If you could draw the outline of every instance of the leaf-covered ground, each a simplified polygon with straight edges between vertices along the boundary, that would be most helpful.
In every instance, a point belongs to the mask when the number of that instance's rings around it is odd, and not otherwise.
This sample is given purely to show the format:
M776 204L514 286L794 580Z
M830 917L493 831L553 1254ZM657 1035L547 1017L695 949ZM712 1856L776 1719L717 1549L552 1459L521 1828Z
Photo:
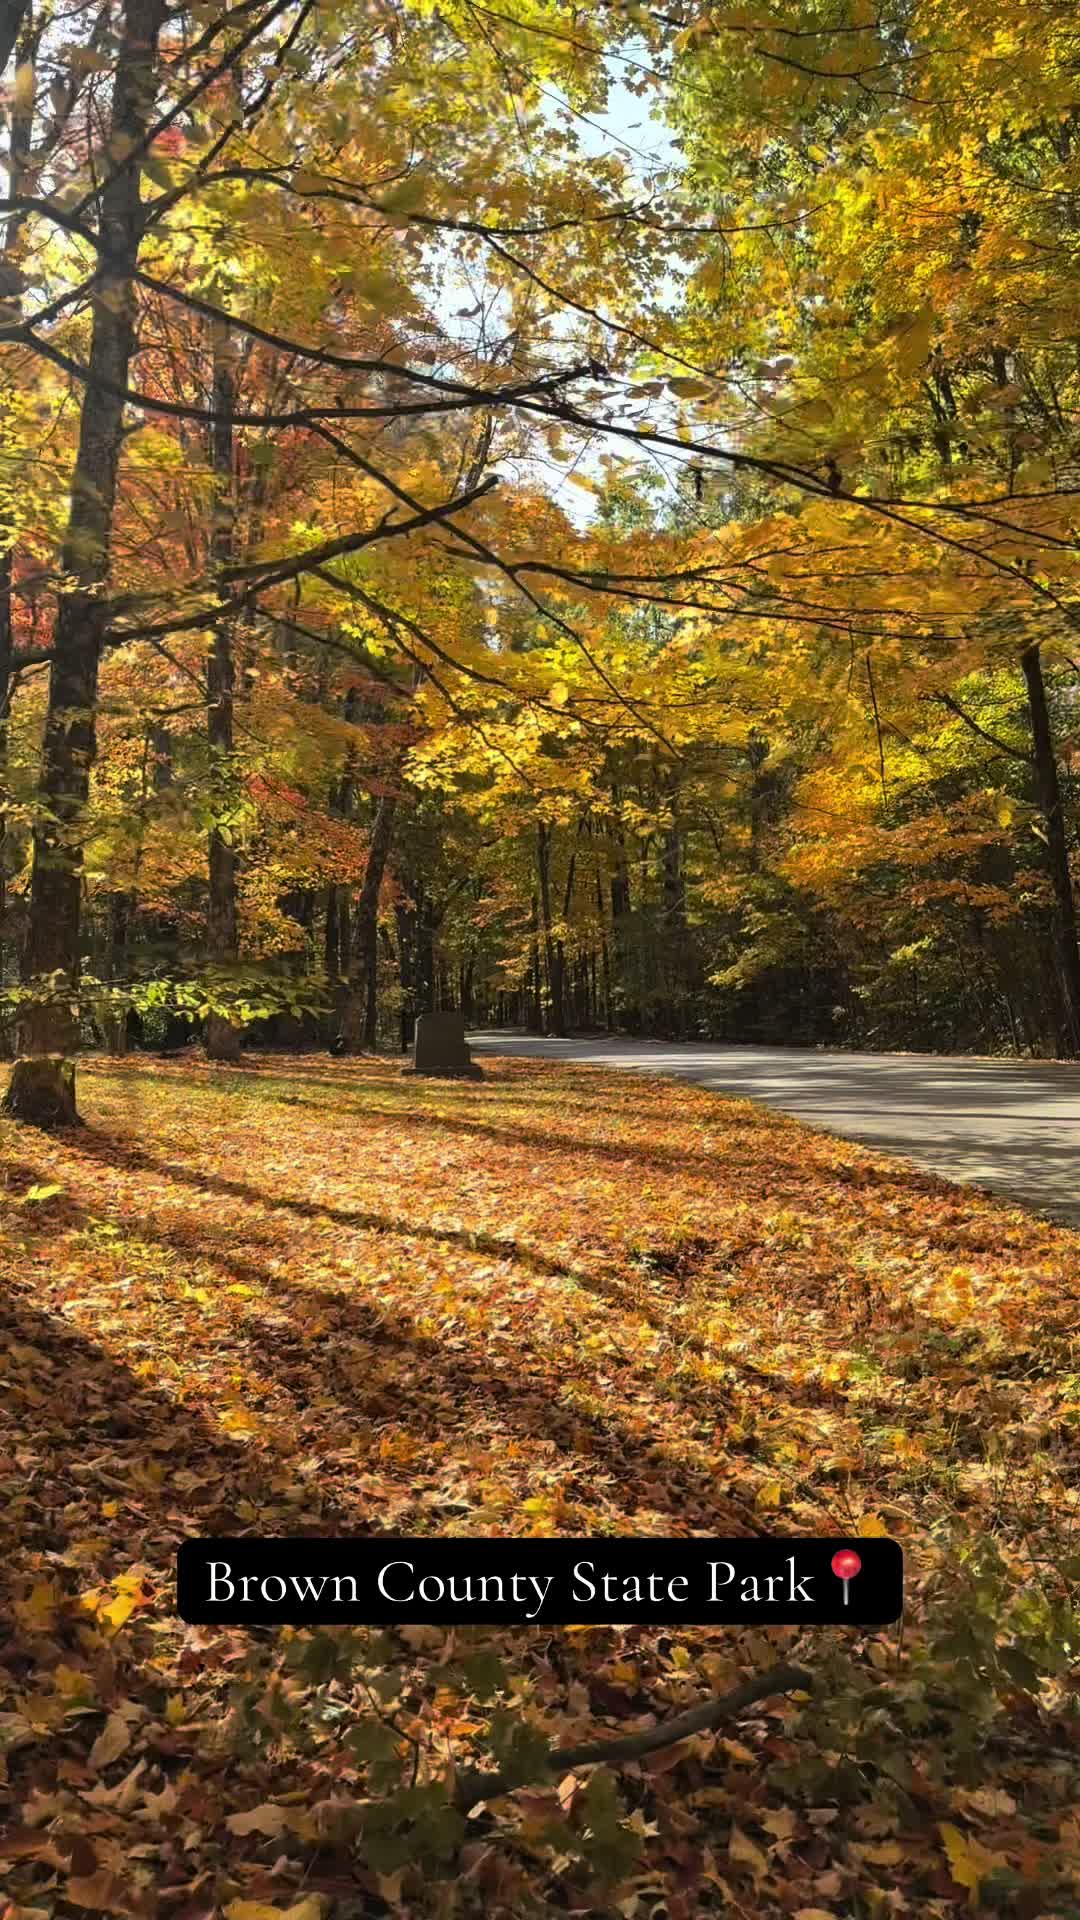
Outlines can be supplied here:
M482 1082L417 1082L396 1065L311 1058L243 1065L90 1062L81 1078L86 1129L55 1141L3 1123L3 1580L14 1626L0 1659L0 1867L14 1915L113 1913L178 1920L414 1914L867 1917L969 1913L1076 1914L1080 1901L1077 1726L1069 1711L1069 1586L1080 1569L1077 1486L1079 1237L768 1113L683 1086L543 1064L487 1061ZM173 1612L172 1559L181 1535L249 1530L476 1533L891 1531L908 1549L909 1605L903 1633L599 1630L296 1636L184 1627ZM820 1677L818 1694L769 1700L732 1725L631 1765L508 1796L447 1825L442 1782L532 1729L561 1741L642 1728L775 1660L792 1652Z

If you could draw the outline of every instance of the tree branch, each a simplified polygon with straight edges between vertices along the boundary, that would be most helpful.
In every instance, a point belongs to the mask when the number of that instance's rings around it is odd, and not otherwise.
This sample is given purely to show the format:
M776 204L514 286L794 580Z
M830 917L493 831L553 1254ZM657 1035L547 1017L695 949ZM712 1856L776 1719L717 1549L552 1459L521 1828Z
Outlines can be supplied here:
M810 1671L790 1663L782 1663L750 1679L726 1695L713 1698L654 1727L614 1740L604 1740L573 1747L552 1748L539 1766L546 1773L573 1770L586 1765L625 1762L671 1746L692 1735L707 1731L762 1699L798 1690L813 1692L814 1680ZM536 1764L526 1769L462 1773L454 1790L454 1802L463 1810L518 1789L536 1779L539 1768Z
M995 734L984 728L968 714L952 696L943 692L937 692L932 697L965 723L972 731L1003 753L1026 764L1030 764L1031 756L1026 752L1008 744Z

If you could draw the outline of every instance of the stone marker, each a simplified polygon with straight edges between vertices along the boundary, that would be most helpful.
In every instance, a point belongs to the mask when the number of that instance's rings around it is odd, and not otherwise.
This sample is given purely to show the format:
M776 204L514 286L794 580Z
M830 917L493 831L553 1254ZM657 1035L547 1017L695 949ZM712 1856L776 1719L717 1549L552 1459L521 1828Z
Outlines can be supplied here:
M417 1017L415 1028L413 1070L418 1074L438 1076L467 1075L480 1078L481 1069L474 1064L465 1037L464 1016L455 1012L424 1012Z

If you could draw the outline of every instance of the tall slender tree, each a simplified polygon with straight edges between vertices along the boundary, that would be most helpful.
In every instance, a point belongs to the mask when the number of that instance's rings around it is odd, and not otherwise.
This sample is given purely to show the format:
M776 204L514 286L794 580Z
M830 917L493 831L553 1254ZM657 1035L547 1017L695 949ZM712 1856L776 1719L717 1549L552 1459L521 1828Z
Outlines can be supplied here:
M104 184L94 192L100 206L101 268L94 300L91 342L61 574L71 584L60 594L55 625L37 819L35 825L28 932L23 971L28 996L23 1004L16 1059L5 1100L8 1112L46 1128L76 1123L73 1058L78 1044L83 826L95 747L97 687L105 626L101 592L108 578L128 373L135 345L134 276L143 234L141 191L145 145L159 83L158 46L166 11L163 0L124 0L104 158Z

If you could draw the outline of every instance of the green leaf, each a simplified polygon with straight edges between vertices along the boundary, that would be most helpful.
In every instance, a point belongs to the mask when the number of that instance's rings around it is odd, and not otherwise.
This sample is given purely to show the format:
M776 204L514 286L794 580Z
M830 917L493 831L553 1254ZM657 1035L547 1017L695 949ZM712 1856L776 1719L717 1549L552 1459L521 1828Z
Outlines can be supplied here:
M498 1691L507 1690L509 1686L508 1676L502 1661L489 1650L480 1650L466 1658L462 1665L463 1674L471 1692L481 1698L489 1698Z
M385 1763L397 1756L399 1743L392 1730L379 1720L372 1717L361 1721L352 1727L347 1735L345 1744L356 1759L365 1764Z

